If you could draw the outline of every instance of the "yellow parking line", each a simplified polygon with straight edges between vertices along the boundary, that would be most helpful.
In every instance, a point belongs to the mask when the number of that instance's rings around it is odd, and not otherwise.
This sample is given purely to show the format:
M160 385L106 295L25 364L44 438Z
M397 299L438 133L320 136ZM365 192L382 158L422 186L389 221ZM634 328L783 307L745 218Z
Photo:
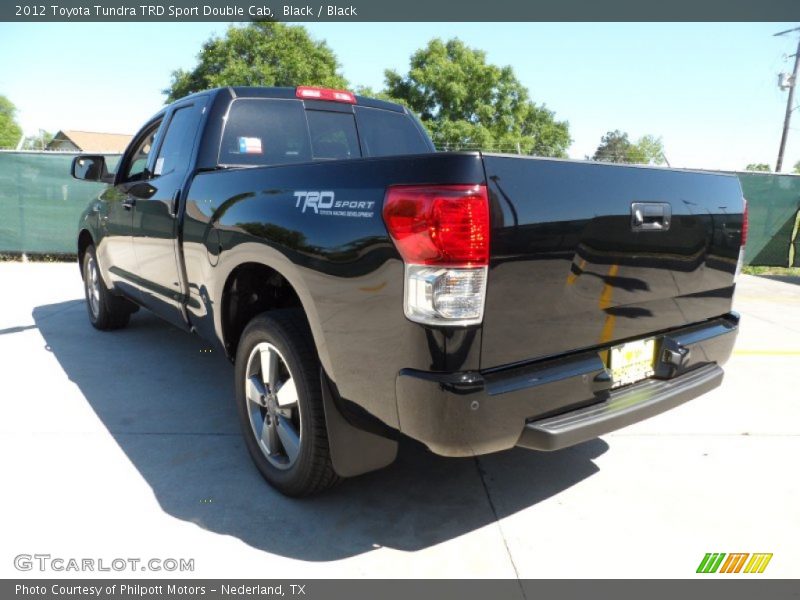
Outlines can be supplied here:
M609 341L613 338L613 334L615 326L615 315L607 313L601 334L600 343L604 343ZM599 307L604 310L610 307L614 289L612 285L606 283L602 290L599 301ZM614 264L609 267L608 274L609 277L616 277L619 270L619 266Z
M615 326L615 315L606 315L603 327L601 334L600 343L604 343L609 341L613 338L613 334Z
M603 288L601 294L599 301L599 306L602 310L608 308L611 304L614 289L612 285L606 283ZM608 277L612 278L617 276L619 269L619 265L614 264L609 267L608 273Z
M578 273L570 272L567 279L567 285L571 285L574 284L578 277L583 271L585 269L586 263L585 259L581 259L577 267Z

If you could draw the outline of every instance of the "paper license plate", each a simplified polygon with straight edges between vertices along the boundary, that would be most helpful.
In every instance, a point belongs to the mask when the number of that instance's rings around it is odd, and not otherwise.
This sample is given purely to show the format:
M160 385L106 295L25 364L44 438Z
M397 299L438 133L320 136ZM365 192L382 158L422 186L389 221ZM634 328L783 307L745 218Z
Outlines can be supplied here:
M651 338L627 343L610 349L609 356L609 367L612 377L612 389L633 383L652 376L654 371L656 340Z

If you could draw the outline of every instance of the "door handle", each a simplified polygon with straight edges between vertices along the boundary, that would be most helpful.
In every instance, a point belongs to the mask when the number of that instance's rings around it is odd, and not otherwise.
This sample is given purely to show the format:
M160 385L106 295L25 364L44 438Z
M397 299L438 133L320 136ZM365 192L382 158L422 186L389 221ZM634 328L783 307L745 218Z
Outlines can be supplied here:
M122 207L126 210L130 210L134 207L136 203L136 199L135 198L131 196L127 196L123 201L122 203Z
M641 202L634 202L631 206L631 227L633 231L665 231L669 229L671 220L671 206L667 203Z

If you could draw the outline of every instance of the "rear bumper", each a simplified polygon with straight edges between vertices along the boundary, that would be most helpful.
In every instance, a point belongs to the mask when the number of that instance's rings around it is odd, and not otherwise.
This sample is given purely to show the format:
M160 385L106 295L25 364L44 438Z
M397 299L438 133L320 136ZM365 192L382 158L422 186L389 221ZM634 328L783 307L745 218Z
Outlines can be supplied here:
M400 371L396 382L399 420L402 432L426 444L433 451L444 456L468 456L493 452L517 446L541 450L555 450L579 443L658 414L709 391L721 383L723 375L721 367L730 357L738 330L738 315L732 313L714 320L656 335L658 360L655 377L614 391L610 391L610 379L601 357L604 348L491 371L444 374L409 370Z
M526 424L517 445L538 450L555 450L574 445L661 413L696 397L720 385L723 377L723 369L715 364L709 364L670 380L650 380L614 393L605 401L549 418L537 420Z

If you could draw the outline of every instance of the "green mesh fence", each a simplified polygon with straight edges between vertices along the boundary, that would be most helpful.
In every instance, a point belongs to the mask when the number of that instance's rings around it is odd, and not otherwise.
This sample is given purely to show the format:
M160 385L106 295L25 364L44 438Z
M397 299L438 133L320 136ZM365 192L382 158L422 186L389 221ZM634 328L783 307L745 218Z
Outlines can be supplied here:
M76 181L69 176L70 163L75 154L38 152L0 152L0 252L25 253L75 253L78 218L88 203L103 189L104 185ZM800 206L800 176L738 172L738 176L749 205L749 232L745 264L764 266L789 266L791 246L795 266L800 266L800 245L795 226ZM119 159L119 155L107 155L109 170L113 171Z
M102 184L82 182L72 179L69 173L71 161L75 155L70 153L22 152L0 152L0 252L23 253L75 253L78 218L87 205L104 188ZM109 170L114 171L120 155L107 155Z
M749 219L749 226L745 260L746 264L760 266L789 266L790 250L794 228L800 206L800 176L792 175L778 175L766 173L736 173L740 180L744 195L748 199ZM794 251L795 263L798 257Z

